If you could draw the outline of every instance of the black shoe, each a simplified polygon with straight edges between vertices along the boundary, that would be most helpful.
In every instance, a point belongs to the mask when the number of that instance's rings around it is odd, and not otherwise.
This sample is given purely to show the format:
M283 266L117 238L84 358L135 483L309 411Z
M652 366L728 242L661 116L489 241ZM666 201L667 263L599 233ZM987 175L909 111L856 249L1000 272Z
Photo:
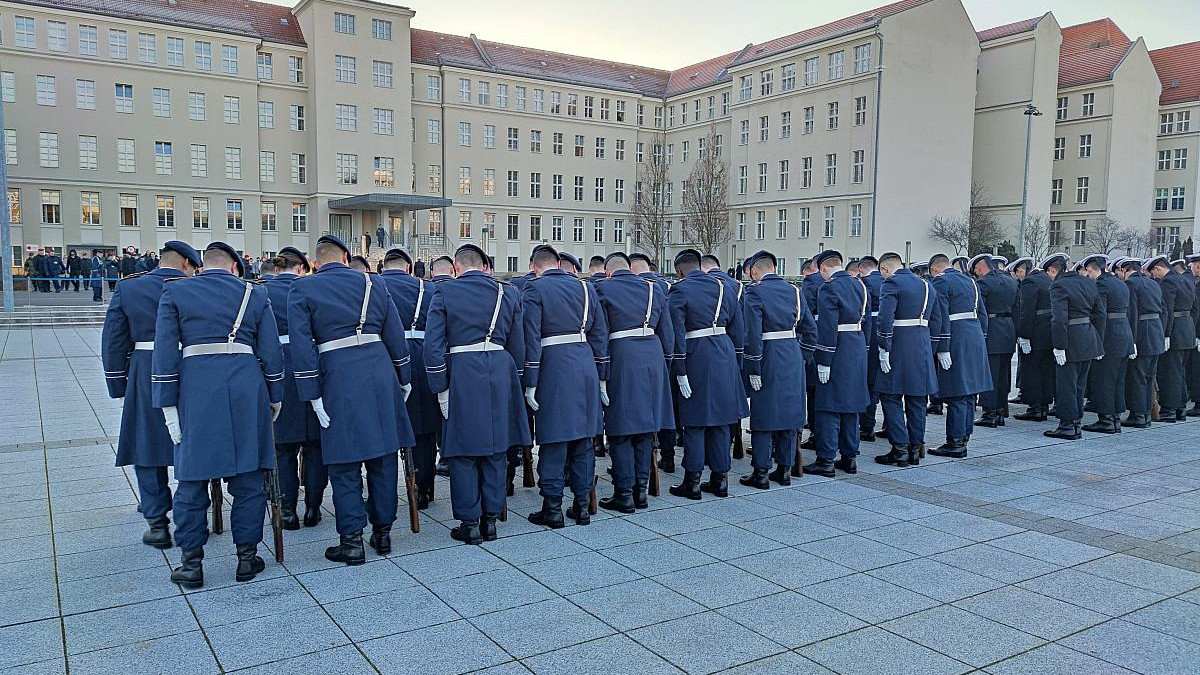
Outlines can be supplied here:
M599 509L600 508L625 514L631 514L637 512L632 489L615 488L612 497L608 498L601 498L598 502Z
M693 500L700 500L702 497L700 489L701 472L685 472L682 483L670 487L669 491L673 496L682 497Z
M322 513L319 505L306 505L303 521L303 525L306 527L314 527L318 525L322 519Z
M593 445L593 449L595 456L599 458L607 456L607 450L602 437L601 437L594 440Z
M722 498L728 497L728 482L726 473L715 472L710 472L710 479L699 486L700 491L712 494L717 497Z
M1085 404L1083 408L1084 412L1096 413L1098 412L1095 407L1094 403L1089 400Z
M437 462L435 466L435 475L440 476L449 477L450 472L449 469L448 464L444 459Z
M927 415L940 415L944 414L943 409L943 404L939 403L930 403L927 408Z
M744 476L739 479L739 483L742 485L759 489L766 490L770 488L769 469L754 468L752 474Z
M1057 409L1056 404L1051 406L1047 410L1047 417L1057 417Z
M372 534L369 540L369 545L375 550L377 554L382 556L387 555L391 552L391 543L390 534L391 526L379 526L373 528Z
M884 440L888 439L888 434L886 428L883 428L875 432L876 439L884 439Z
M1151 424L1148 413L1138 413L1130 412L1125 420L1121 420L1120 425L1124 427L1141 429L1150 428Z
M967 457L966 441L964 439L952 438L948 438L946 443L934 449L929 450L928 453L936 456L959 459Z
M169 528L169 521L168 516L164 515L156 518L150 518L146 519L149 529L143 534L142 539L143 544L162 550L168 549L172 547L172 540Z
M1187 421L1187 417L1185 409L1181 408L1176 410L1175 415L1176 422L1183 422Z
M575 521L577 526L585 526L590 524L589 501L589 495L579 495L577 494L573 496L573 502L571 506L566 509L566 517Z
M459 526L451 530L450 535L454 540L462 542L469 545L479 545L483 543L483 540L478 521L462 521Z
M1058 427L1052 430L1043 431L1043 436L1054 438L1058 438L1066 440L1078 440L1082 438L1079 422L1060 421Z
M816 444L814 435L810 434L809 438L800 443L800 449L805 450L816 450Z
M1018 392L1012 395L1008 399L1008 403L1014 403L1023 404L1024 402L1022 395L1019 390Z
M289 500L283 500L282 509L282 525L283 529L290 531L300 530L301 524L296 512L297 499L291 499Z
M434 498L434 488L430 486L425 488L419 487L417 489L417 506L418 510L424 510L429 507Z
M831 478L835 477L835 464L833 460L817 458L813 463L804 466L803 470L805 474L811 474Z
M326 549L325 554L326 559L335 562L344 563L351 566L365 564L365 552L361 529L348 535L341 535L339 544Z
M202 560L205 552L201 546L193 549L182 549L181 565L173 570L171 574L171 581L179 585L183 588L191 590L200 588L203 584L203 577Z
M674 473L676 469L673 457L669 457L664 455L658 460L658 468L662 471L668 473Z
M912 445L910 444L907 451L907 462L909 466L919 466L920 462L920 457L924 450L924 445Z
M880 464L889 465L904 468L909 466L908 459L910 452L908 449L897 448L893 446L887 454L877 456L873 459Z
M1004 419L1000 411L994 410L989 410L984 413L982 417L974 422L974 426L993 428L1001 427L1005 425Z
M1173 424L1176 423L1175 415L1165 410L1161 410L1159 416L1159 417L1156 421L1163 423Z
M1200 417L1200 402L1196 403L1189 409L1185 413L1186 417Z
M506 491L506 495L511 498L515 493L515 487L516 465L510 462L506 468L506 478L507 482Z
M1100 413L1098 416L1098 420L1094 423L1082 427L1083 431L1108 434L1116 434L1121 432L1121 427L1117 416Z
M1045 408L1038 406L1029 406L1025 412L1013 415L1014 419L1024 421L1042 422L1046 421L1048 416Z
M565 527L565 521L561 506L562 504L562 497L544 497L542 509L533 513L526 517L531 523L548 527L553 529L557 529Z
M876 440L875 433L870 429L865 430L860 430L860 441L867 442L873 442Z
M643 509L648 508L648 486L646 481L636 481L633 490L632 497L633 503L636 509Z
M246 582L254 579L256 575L265 569L265 563L263 559L257 555L257 543L250 543L248 544L238 544L236 547L238 561L236 569L235 578L236 582Z
M856 474L857 472L856 460L853 458L842 457L835 461L834 464L835 469L840 470L848 474Z
M790 486L791 482L790 477L791 467L782 465L778 465L768 474L768 479L782 486Z
M498 516L495 514L485 514L480 524L480 533L484 541L496 541L498 537L497 530L497 524Z

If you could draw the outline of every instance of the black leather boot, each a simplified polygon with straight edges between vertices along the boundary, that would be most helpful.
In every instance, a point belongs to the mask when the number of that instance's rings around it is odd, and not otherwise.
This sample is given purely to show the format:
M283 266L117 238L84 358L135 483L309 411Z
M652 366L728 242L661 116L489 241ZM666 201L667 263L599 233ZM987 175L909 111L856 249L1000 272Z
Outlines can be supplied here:
M890 465L903 468L909 466L908 459L909 451L906 449L898 448L893 446L887 454L877 456L873 459L879 464Z
M417 504L418 510L423 510L427 509L434 498L434 487L432 485L424 487L417 487Z
M469 545L479 545L483 543L483 538L480 529L478 521L462 521L458 527L452 529L450 533L452 539L462 542Z
M769 469L754 468L752 474L744 476L739 479L739 483L742 485L759 489L765 490L770 488Z
M510 461L507 466L506 471L506 477L507 481L506 488L506 495L510 497L514 496L515 492L515 485L516 465Z
M995 428L1004 426L1004 419L1002 415L1002 411L993 409L986 409L982 417L974 422L975 426L990 428Z
M777 465L768 475L768 479L782 486L790 486L791 482L790 477L791 467L781 465Z
M702 497L700 490L701 472L685 472L681 484L670 486L669 491L673 496L682 497L693 500L700 500Z
M282 526L284 530L292 531L299 530L301 526L296 512L297 502L296 498L282 500Z
M1136 413L1131 411L1128 415L1126 419L1120 422L1121 427L1125 427L1141 429L1150 428L1151 424L1149 414L1145 413Z
M857 472L856 460L853 458L847 458L843 456L834 462L835 469L840 470L848 474L856 474Z
M577 494L573 496L573 503L566 511L566 517L575 521L577 525L585 526L590 524L589 501L589 495L579 495Z
M831 478L835 477L835 464L834 460L817 458L814 462L804 466L803 470L805 474L811 474Z
M306 527L314 527L318 525L322 519L321 509L319 504L307 504L303 520L303 525Z
M612 497L599 499L598 504L599 508L626 514L631 514L637 512L632 489L615 488Z
M168 549L172 547L172 540L169 528L169 518L165 515L154 518L147 518L146 521L149 527L148 531L143 534L142 539L143 544L162 550Z
M710 472L710 477L709 481L702 483L698 488L703 492L709 493L721 498L728 497L728 482L726 473L715 472Z
M816 446L815 435L810 433L809 438L800 443L799 447L803 450L816 450Z
M948 438L946 442L937 448L929 450L929 454L943 457L961 459L967 456L966 442L965 439L955 438Z
M236 569L235 578L236 582L246 582L254 579L256 575L265 569L265 563L263 559L257 555L257 543L248 543L246 544L237 544L236 549L238 561Z
M529 515L527 518L531 523L557 529L565 527L565 522L562 510L562 497L543 497L543 504L541 509Z
M497 526L498 514L485 514L480 524L480 532L484 541L496 541L498 537Z
M1043 435L1047 437L1064 439L1065 440L1079 440L1082 436L1078 422L1064 421L1060 421L1056 429L1044 431Z
M943 409L943 404L939 402L931 403L927 406L927 415L940 415L944 414Z
M1102 413L1098 415L1098 420L1094 423L1082 427L1083 431L1108 434L1115 434L1121 432L1121 426L1116 416Z
M658 462L658 468L662 471L668 473L675 473L676 467L673 456L669 456L664 454L660 458Z
M595 456L599 458L607 456L607 448L604 442L604 438L602 435L594 438L593 443L593 449Z
M874 442L876 439L874 432L870 427L866 429L860 429L860 441L865 442Z
M1175 422L1183 422L1187 421L1186 409L1182 408L1178 408L1175 413Z
M1024 421L1042 422L1047 420L1047 412L1045 407L1031 405L1024 413L1020 413L1013 415L1014 419Z
M643 509L648 508L648 485L646 481L637 480L635 483L632 494L632 500L636 509Z
M373 527L371 536L369 540L369 545L375 550L378 555L388 555L392 550L390 534L391 526L380 526Z
M347 535L341 535L339 544L326 549L325 554L326 559L335 562L344 563L351 566L365 564L365 551L363 543L362 529Z
M435 466L435 474L438 476L448 477L450 473L448 464L445 459L439 459Z
M202 547L188 549L182 549L181 565L173 570L171 574L171 581L186 589L197 589L203 586L203 577L202 560L204 556L204 551Z
M909 444L907 451L907 462L909 466L918 466L920 463L920 457L924 450L924 446L919 444L915 445Z
M1185 417L1200 417L1200 402L1195 402L1191 408L1186 410Z

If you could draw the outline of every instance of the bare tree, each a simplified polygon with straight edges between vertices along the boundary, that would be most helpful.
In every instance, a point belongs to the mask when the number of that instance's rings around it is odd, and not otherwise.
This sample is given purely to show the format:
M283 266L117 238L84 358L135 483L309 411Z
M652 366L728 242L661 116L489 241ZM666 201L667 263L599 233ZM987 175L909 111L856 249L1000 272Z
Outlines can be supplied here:
M1005 231L988 208L990 204L985 187L981 182L972 182L970 207L965 213L952 216L939 215L932 218L929 233L929 237L943 242L952 247L956 255L970 255L991 251L1005 238Z
M1086 245L1094 252L1108 255L1114 252L1132 249L1135 245L1140 233L1105 214L1088 223L1085 238Z
M716 129L714 124L709 130L703 144L709 151L698 155L682 192L682 222L683 238L685 242L698 248L703 252L713 252L732 239L733 233L729 220L727 200L728 182L728 163L714 152L718 145Z
M653 135L650 142L651 152L637 167L637 178L630 213L636 233L635 246L650 255L661 267L665 264L663 259L669 238L668 217L669 210L664 197L665 186L670 183L670 168L663 156L665 145L665 134L660 132Z
M1042 260L1050 254L1052 247L1049 226L1044 216L1038 214L1026 216L1024 232L1024 246L1025 254L1037 262Z

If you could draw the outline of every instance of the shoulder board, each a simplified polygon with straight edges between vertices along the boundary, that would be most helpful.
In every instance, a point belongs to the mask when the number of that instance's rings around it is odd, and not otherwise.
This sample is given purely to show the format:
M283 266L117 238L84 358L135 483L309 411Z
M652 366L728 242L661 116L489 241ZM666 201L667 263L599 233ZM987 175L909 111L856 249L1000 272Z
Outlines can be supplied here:
M169 283L170 282L174 282L187 279L191 279L194 277L184 276L175 277L165 278L164 281Z
M138 272L133 274L127 275L120 279L120 281L124 281L142 276L148 273L144 271Z
M262 279L255 279L253 280L242 280L251 284L258 285L264 285L269 281Z

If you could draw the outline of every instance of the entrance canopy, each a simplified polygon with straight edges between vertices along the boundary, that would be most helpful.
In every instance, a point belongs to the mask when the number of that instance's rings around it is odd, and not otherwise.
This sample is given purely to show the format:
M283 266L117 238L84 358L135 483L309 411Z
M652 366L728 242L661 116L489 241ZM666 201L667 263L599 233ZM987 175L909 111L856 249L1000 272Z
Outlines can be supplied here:
M453 204L452 200L434 196L394 193L365 193L360 195L330 200L328 204L330 208L339 209L365 210L372 209L388 209L417 210L448 207Z

